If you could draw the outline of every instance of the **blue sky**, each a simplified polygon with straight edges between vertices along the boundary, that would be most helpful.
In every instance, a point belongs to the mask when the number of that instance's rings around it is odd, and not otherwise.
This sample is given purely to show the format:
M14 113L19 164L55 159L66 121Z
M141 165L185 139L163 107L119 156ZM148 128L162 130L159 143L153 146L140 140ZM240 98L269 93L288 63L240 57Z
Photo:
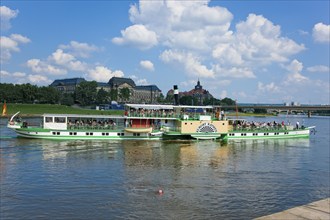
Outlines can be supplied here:
M203 87L217 98L229 97L239 102L268 103L298 102L304 104L330 104L329 81L329 60L330 34L329 1L206 1L164 1L30 1L26 1L1 1L1 83L31 83L39 86L48 85L55 79L79 77L100 82L108 82L112 76L130 77L139 85L156 84L164 94L177 83L180 91L187 91L193 88L199 78Z

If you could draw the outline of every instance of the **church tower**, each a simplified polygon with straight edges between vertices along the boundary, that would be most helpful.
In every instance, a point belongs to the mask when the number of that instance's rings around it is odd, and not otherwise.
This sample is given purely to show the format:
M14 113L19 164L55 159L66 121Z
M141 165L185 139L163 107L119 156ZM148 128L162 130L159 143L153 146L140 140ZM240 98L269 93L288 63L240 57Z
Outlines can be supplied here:
M195 90L202 90L202 86L200 84L199 78L196 86L195 85Z

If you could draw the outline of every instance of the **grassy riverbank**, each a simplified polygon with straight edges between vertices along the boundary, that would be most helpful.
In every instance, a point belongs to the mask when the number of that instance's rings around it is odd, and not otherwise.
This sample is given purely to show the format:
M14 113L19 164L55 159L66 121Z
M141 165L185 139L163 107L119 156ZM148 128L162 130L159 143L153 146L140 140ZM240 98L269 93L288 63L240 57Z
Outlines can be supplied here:
M61 105L41 104L17 104L7 103L7 115L10 116L14 114L19 111L21 116L37 116L41 115L45 113L58 114L86 114L93 115L91 114L108 115L121 115L125 112L120 110L102 111L73 107ZM4 104L1 104L1 110L3 105Z

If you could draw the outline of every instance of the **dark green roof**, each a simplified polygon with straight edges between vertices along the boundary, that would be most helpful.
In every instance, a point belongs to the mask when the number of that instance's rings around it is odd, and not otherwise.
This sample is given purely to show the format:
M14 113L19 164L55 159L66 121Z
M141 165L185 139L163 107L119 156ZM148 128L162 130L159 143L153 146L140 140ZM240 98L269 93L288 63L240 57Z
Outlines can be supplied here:
M142 86L137 86L133 89L138 90L144 90L153 91L157 91L161 92L161 90L155 85L140 85Z
M136 86L134 81L133 80L129 78L117 77L113 77L109 80L108 85L109 83L110 87L115 87L115 85L119 86L125 83L129 84L130 86L134 87Z
M72 85L76 85L84 81L87 81L83 78L71 78L67 79L58 79L53 82L50 86L63 86Z

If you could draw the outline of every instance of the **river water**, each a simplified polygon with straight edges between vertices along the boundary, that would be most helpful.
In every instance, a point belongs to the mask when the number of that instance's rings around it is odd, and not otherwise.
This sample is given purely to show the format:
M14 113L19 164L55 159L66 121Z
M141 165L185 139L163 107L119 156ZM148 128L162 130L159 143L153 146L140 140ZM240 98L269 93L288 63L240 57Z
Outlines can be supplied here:
M5 127L6 120L1 119L0 176L1 201L0 206L0 219L251 219L328 197L330 196L329 151L329 117L291 117L292 123L298 120L306 125L316 125L316 132L309 139L253 140L223 143L218 141L67 141L33 140L17 138L14 132ZM256 121L288 121L287 117L247 118ZM163 194L157 193L161 189Z

